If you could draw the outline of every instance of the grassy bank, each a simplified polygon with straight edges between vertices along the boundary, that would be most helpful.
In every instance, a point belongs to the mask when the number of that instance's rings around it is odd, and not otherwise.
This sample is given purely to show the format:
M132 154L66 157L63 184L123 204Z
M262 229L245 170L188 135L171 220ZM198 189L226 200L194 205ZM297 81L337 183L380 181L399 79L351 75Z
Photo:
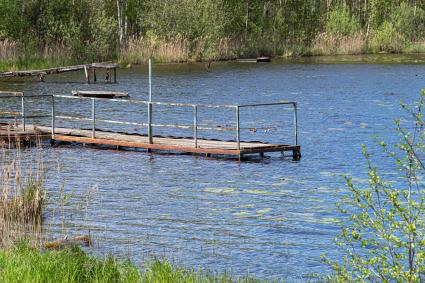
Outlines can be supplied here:
M43 162L44 150L41 146L29 150L20 148L20 144L1 143L0 149L0 282L85 282L181 282L260 282L248 277L239 279L233 278L227 274L217 274L199 270L178 268L165 260L158 260L152 261L143 268L128 261L119 261L112 256L104 257L94 257L89 255L75 244L82 242L72 240L78 238L83 239L87 245L91 245L91 239L83 237L69 237L55 241L50 241L49 229L43 225L46 213L49 193L45 190L46 174L46 169ZM63 211L63 203L50 203L52 211Z
M258 56L269 56L273 58L286 57L323 56L348 55L358 55L388 53L406 54L425 53L425 39L417 42L400 42L397 37L380 39L367 38L363 33L356 33L352 35L341 35L329 33L320 33L310 46L292 45L286 45L271 38L267 38L260 40L236 38L224 38L213 43L201 38L194 41L189 41L183 38L168 39L155 37L130 38L118 57L112 57L106 59L120 63L123 67L146 63L150 57L157 63L177 63L219 61L233 60L239 58L254 58ZM18 44L7 40L0 43L0 71L26 70L85 63L91 63L91 60L75 59L66 47L58 48L48 48L42 52L34 52L27 54Z
M89 256L77 247L73 247L55 251L48 251L42 252L36 249L31 248L27 245L23 244L19 244L12 249L0 251L0 282L7 282L79 282L154 282L224 282L261 282L250 278L245 278L235 279L225 274L216 275L194 270L188 270L175 267L167 261L155 261L149 264L144 272L140 272L138 268L130 262L120 262L112 257L102 259Z

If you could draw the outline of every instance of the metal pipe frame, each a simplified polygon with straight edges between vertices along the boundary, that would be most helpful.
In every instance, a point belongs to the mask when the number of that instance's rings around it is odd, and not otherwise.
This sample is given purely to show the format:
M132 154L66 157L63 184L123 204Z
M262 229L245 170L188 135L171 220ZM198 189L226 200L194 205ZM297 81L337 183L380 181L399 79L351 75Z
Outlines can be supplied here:
M52 121L52 139L54 139L54 131L56 124L56 118L80 121L92 121L92 125L93 137L95 137L96 126L96 122L100 122L116 124L131 125L144 127L148 127L148 133L150 144L153 140L152 127L162 127L186 129L193 129L194 145L196 148L198 145L198 130L228 131L237 131L236 140L239 150L241 139L241 130L249 130L252 128L243 128L240 124L240 108L273 106L282 105L292 105L294 113L294 143L298 146L298 113L297 102L291 101L283 101L272 103L251 104L233 105L194 104L163 102L157 102L138 100L126 100L118 99L96 98L61 95L23 95L21 96L0 96L0 99L8 99L20 97L22 110L19 114L22 116L22 121L24 128L26 125L26 118L37 118L50 117L45 115L33 116L26 116L25 105L25 98L33 98L42 99L48 97L52 98L52 113L51 117ZM96 119L96 101L102 101L126 103L139 104L144 104L148 106L148 123L123 122L103 119ZM193 110L193 125L163 124L152 124L152 105L156 105L180 107L191 107ZM198 108L220 108L235 109L236 113L236 127L207 127L199 126L198 121ZM55 102L55 98L86 100L92 100L92 117L88 118L71 116L56 115ZM150 91L150 100L151 98L151 89Z
M94 99L92 99L92 136L93 140L95 138L96 124L96 111L95 106L96 108L96 103Z
M193 109L193 122L194 140L194 147L197 148L198 148L198 113L197 106L194 106Z

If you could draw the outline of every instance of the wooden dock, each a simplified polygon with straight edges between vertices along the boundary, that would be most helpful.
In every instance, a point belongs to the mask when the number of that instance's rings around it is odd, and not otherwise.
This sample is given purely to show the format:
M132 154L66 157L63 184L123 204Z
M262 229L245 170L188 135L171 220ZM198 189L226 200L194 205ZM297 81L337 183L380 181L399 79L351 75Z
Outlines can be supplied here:
M23 129L22 125L17 124L13 123L0 123L0 147L3 146L15 145L17 143L26 144L30 144L37 143L44 140L51 140L51 131L42 130L35 126L30 126Z
M25 142L44 140L50 140L52 144L56 142L70 142L103 146L109 146L115 148L134 148L143 149L149 152L158 151L195 154L207 156L231 156L241 160L248 155L256 154L262 157L269 152L291 152L294 160L299 160L301 156L301 148L298 143L297 116L297 102L283 101L274 103L241 105L202 105L119 99L114 99L57 95L39 96L40 99L46 99L46 102L51 102L51 115L42 115L32 116L29 110L25 106L25 99L32 96L22 96L8 96L9 99L18 99L23 101L21 111L14 114L14 119L8 123L0 123L0 139L3 145L18 141ZM241 137L241 132L253 134L252 128L241 128L240 109L248 108L269 107L292 106L294 111L294 144L273 143L260 141L244 141ZM139 107L139 111L148 111L148 122L115 121L97 118L97 113L101 110L96 101L101 101L110 103L131 104L135 107ZM160 106L186 108L192 109L193 119L193 124L166 124L152 123L153 110ZM205 108L218 110L217 115L221 115L222 108L235 111L235 126L210 126L198 124L198 112ZM66 106L72 105L72 100L81 103L85 101L91 105L91 110L81 117L81 113L76 116L67 116L57 112L55 100L68 100ZM202 138L198 136L198 131L208 132L221 131L234 132L236 137L232 140ZM171 135L154 135L152 130L157 127L192 131L192 135L188 137ZM108 125L127 125L147 130L147 134L141 133L131 133L108 129ZM62 120L81 122L85 121L91 124L90 128L69 127L64 127L59 125ZM47 123L34 125L26 121L32 117L39 118L47 118ZM8 117L9 111L0 112L0 118ZM123 111L123 116L127 107L118 106L117 111ZM96 125L102 123L102 129ZM111 105L103 106L109 109ZM0 99L6 99L0 95Z
M150 151L154 150L170 152L200 154L207 156L231 156L241 158L251 154L259 154L262 156L268 152L288 152L292 153L293 158L298 160L300 157L300 146L287 145L281 144L274 144L259 142L240 142L240 148L238 149L237 142L207 139L198 139L196 148L195 145L195 140L189 137L153 136L153 143L149 144L149 137L146 135L122 133L108 131L96 130L96 134L94 138L92 129L85 129L55 128L55 132L52 139L52 132L51 127L43 126L27 125L25 132L21 125L13 126L6 124L0 124L0 139L4 144L8 142L29 142L34 141L49 140L53 143L57 141L108 146L116 148L138 148Z
M70 72L74 72L84 70L87 83L91 83L92 78L94 82L98 82L97 81L96 69L104 69L106 72L105 78L105 82L112 83L117 83L117 78L116 69L119 68L119 65L110 63L93 63L91 64L86 64L70 66L66 66L50 68L46 69L34 70L12 71L6 72L0 72L0 78L23 77L37 77L39 81L44 81L46 76L53 74L58 74Z

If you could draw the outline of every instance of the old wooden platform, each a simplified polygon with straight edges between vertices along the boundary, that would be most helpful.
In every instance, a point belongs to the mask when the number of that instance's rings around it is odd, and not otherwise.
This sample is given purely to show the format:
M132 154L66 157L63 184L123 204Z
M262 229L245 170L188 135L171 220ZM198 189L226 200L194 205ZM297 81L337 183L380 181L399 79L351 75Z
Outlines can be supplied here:
M297 116L297 102L283 101L273 103L233 105L183 104L179 103L118 99L56 95L34 96L16 95L0 96L0 99L14 99L21 102L21 109L14 112L8 109L0 113L0 118L9 122L0 124L0 139L3 145L18 141L25 142L44 140L50 140L53 144L57 141L108 146L119 148L140 148L149 151L162 151L183 153L200 154L207 156L232 156L241 160L247 155L258 154L262 157L266 152L291 152L294 160L299 160L301 156L301 148L298 143ZM241 110L249 108L285 107L286 106L293 107L294 144L288 144L275 143L260 141L246 141L241 138L241 134L251 134L262 128L241 127L240 114ZM97 116L104 109L110 109L111 104L132 104L134 109L142 113L147 110L147 121L110 120ZM177 124L170 124L152 123L154 109L163 107L173 107L185 110L181 113L191 112L193 116L193 123ZM228 126L200 124L198 120L199 112L206 109L216 111L219 116L223 108L234 112L235 121ZM40 99L50 103L51 109L50 113L34 113L24 105L27 98ZM57 110L58 106L67 105L67 110L72 101L91 105L91 111L86 110L85 115L74 113L67 114ZM174 136L177 132L172 130L161 136L153 134L153 129L159 127L163 129L170 128L193 133L189 136ZM229 132L231 135L218 135L230 137L231 140L205 138L199 135L198 131L209 132L208 137L215 137L214 132ZM117 125L128 126L136 127L142 131L135 133L123 132ZM86 121L92 125L87 128L81 128L74 124ZM117 106L115 110L125 116L127 107ZM169 112L160 111L163 116ZM102 123L102 129L97 125ZM106 102L110 105L102 105Z
M150 150L154 150L202 154L209 155L229 155L238 157L248 154L259 154L267 152L284 152L289 151L299 156L300 147L280 144L272 144L260 142L240 142L240 150L236 141L228 141L204 139L197 139L196 147L193 138L154 136L152 138L152 143L149 143L149 137L145 135L110 132L97 130L94 138L92 130L81 130L61 128L55 128L54 140L61 141L105 145L135 148L140 148ZM43 131L48 132L51 128L44 127L40 127Z
M43 81L47 75L64 73L68 72L72 72L84 70L85 72L86 81L89 83L91 82L91 77L93 77L93 81L97 82L96 73L97 69L106 69L106 76L105 81L111 83L117 83L116 73L116 69L119 68L119 65L111 63L92 63L88 64L69 66L64 66L45 69L33 70L12 71L6 72L0 72L0 78L23 77L37 77L39 81Z
M291 152L295 159L300 158L300 146L280 144L275 144L259 142L240 142L240 149L235 141L227 141L207 139L197 139L197 144L195 148L195 142L193 138L154 136L152 145L149 143L149 139L146 135L122 133L97 130L94 139L92 130L61 128L55 128L55 132L52 139L51 127L31 125L27 125L25 132L20 125L12 126L4 123L0 125L0 139L4 144L8 142L25 142L45 140L68 142L73 142L85 144L104 145L116 147L139 148L149 150L153 150L184 153L203 154L207 156L214 155L221 155L239 157L243 157L249 154L263 154L267 152Z
M6 145L18 143L27 143L38 142L44 140L51 140L51 133L45 129L41 130L36 126L31 125L26 127L24 131L22 125L11 123L0 123L0 145Z
M85 97L104 98L114 99L115 98L129 98L129 97L128 93L122 92L101 91L72 91L72 93L74 96Z

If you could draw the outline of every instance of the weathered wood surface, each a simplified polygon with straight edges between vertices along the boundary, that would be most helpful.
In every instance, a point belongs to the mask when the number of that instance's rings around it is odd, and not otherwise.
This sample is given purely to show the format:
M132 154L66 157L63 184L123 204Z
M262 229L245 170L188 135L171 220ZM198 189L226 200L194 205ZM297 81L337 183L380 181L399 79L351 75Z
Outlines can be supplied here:
M11 143L21 142L25 143L27 142L31 142L43 140L47 140L51 138L51 133L44 130L40 130L37 126L28 125L24 131L21 126L11 123L0 123L0 147Z
M54 74L58 74L67 72L71 72L83 70L85 68L98 68L111 69L115 69L119 67L119 65L110 63L91 63L93 64L88 64L69 66L50 68L46 69L34 70L14 71L6 72L0 72L0 78L18 77L37 76L41 79L46 75Z
M89 246L92 244L92 240L90 236L88 235L84 235L82 236L78 236L70 237L66 236L62 239L59 239L55 241L47 242L44 243L43 246L46 249L60 249L68 246L79 245L85 246Z
M270 57L263 56L261 57L257 57L256 60L258 62L264 62L262 63L266 62L270 62L270 60L271 62Z
M119 92L99 91L72 91L72 94L75 96L85 97L104 98L108 98L112 99L119 98L129 98L129 97L128 93L123 92Z
M260 63L269 62L271 61L269 57L258 57L256 58L239 59L236 59L237 62L246 63L258 63L256 62Z
M194 138L187 138L158 136L154 136L152 145L149 143L149 139L146 135L111 132L96 129L94 139L92 130L63 128L55 128L55 133L54 140L68 142L73 142L100 145L106 145L119 147L140 148L151 150L172 151L177 152L205 154L242 156L246 154L255 154L269 152L284 152L291 151L295 157L300 155L300 146L293 145L262 143L264 142L240 142L240 149L238 149L236 141L230 141L203 139L198 139L196 148ZM0 140L6 141L11 139L16 141L43 140L51 138L51 127L45 126L41 126L27 125L25 132L20 126L11 127L0 123Z
M174 151L190 153L199 153L225 155L236 155L257 153L266 152L276 152L300 150L299 146L286 145L280 144L272 144L260 142L241 142L238 150L236 141L229 141L202 139L197 139L197 147L195 147L195 142L193 138L166 137L160 136L153 136L153 144L150 144L148 136L136 134L131 134L111 132L96 130L94 139L92 136L92 130L71 129L61 128L55 128L55 140L62 141L117 146L150 149L154 149L168 151ZM37 127L44 132L50 132L50 127Z
M7 91L0 91L0 95L2 95L15 96L20 97L24 95L23 92Z

